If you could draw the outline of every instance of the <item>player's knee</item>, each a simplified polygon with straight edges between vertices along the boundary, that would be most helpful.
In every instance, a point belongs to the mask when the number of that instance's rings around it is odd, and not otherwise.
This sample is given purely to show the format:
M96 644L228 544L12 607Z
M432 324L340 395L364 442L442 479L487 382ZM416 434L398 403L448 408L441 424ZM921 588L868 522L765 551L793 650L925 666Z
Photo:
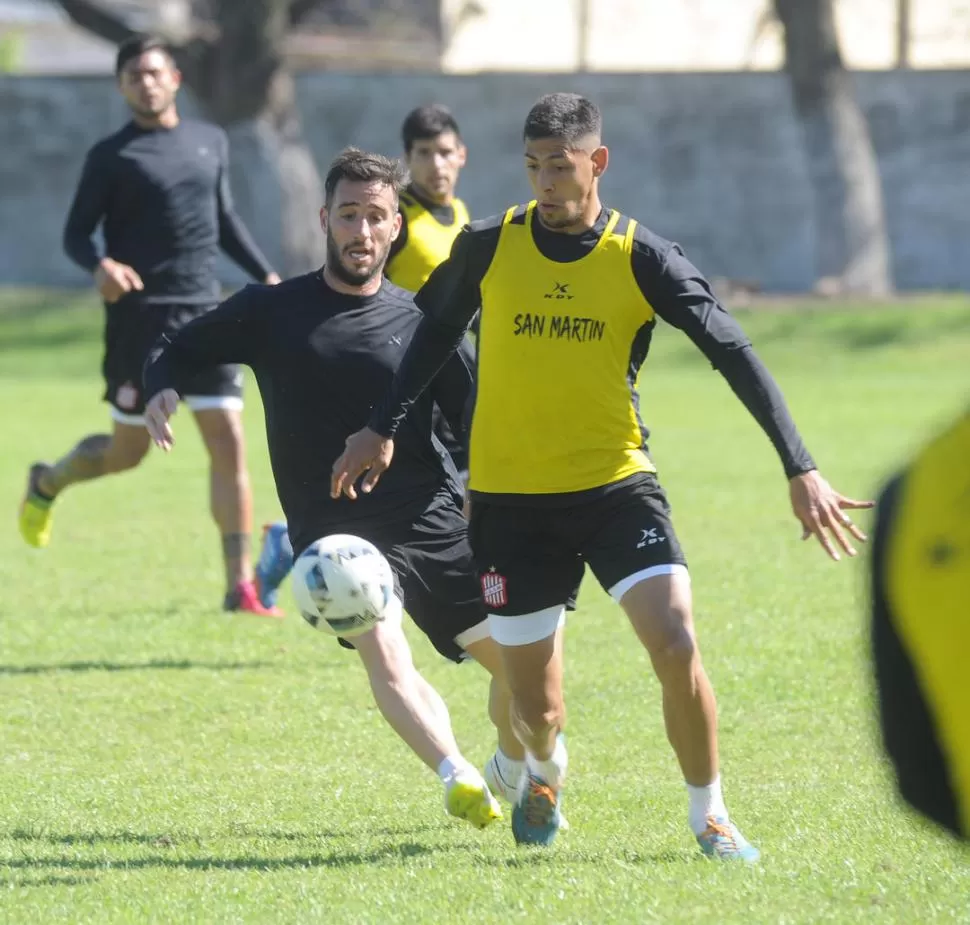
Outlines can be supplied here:
M692 673L699 656L696 638L688 626L682 623L671 627L663 636L657 645L649 652L656 670L662 680L688 676Z

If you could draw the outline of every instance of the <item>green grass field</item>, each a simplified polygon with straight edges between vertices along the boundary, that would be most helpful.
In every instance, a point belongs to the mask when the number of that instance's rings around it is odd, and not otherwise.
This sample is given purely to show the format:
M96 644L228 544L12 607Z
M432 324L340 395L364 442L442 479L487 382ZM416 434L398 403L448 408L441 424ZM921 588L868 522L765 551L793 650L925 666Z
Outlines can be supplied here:
M566 633L571 768L566 807L573 827L548 854L514 847L507 821L480 834L444 816L439 784L380 721L355 658L293 616L278 624L222 614L218 540L207 514L205 456L187 413L175 418L180 445L168 458L155 452L136 473L73 490L59 503L52 547L40 554L21 545L14 518L28 461L60 454L78 437L108 426L100 395L100 311L88 294L7 293L0 302L0 500L6 515L0 549L0 922L87 922L664 923L969 922L970 856L899 805L877 743L868 663L864 560L829 562L817 546L800 543L776 454L725 384L680 333L661 328L644 379L644 413L654 433L652 445L692 567L701 646L720 700L724 782L731 813L764 854L756 869L703 861L686 830L686 796L663 732L657 685L628 625L592 580ZM844 493L870 497L895 464L966 402L970 391L970 300L949 296L870 306L778 306L738 314L783 388L821 471ZM481 764L492 751L481 669L448 665L410 631L419 665L445 697L467 756ZM250 389L247 422L258 517L277 515L255 389Z

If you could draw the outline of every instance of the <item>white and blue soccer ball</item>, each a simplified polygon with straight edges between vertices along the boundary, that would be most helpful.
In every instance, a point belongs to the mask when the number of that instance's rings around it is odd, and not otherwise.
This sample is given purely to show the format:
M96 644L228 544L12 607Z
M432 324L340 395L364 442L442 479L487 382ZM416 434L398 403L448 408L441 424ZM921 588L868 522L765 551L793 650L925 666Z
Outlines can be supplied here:
M386 558L371 542L352 535L337 534L324 537L311 544L295 561L292 572L292 586L295 599L303 617L311 626L330 635L349 638L365 633L386 617L394 595L393 572Z

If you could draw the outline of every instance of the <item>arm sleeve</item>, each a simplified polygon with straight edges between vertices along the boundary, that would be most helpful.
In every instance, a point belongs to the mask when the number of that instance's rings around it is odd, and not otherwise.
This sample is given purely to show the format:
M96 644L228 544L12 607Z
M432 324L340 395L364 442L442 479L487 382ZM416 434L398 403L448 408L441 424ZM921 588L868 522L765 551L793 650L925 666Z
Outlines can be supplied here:
M88 153L68 215L63 235L63 246L66 253L74 263L90 273L94 272L102 258L93 240L94 232L106 213L110 183L110 166L100 154L100 149L96 147Z
M238 363L252 366L265 337L263 294L267 290L258 286L249 286L239 291L215 308L197 317L174 332L161 336L150 352L142 372L146 401L165 388L173 388L194 374L216 365Z
M454 437L463 445L467 446L469 434L472 408L474 401L474 385L475 355L470 340L466 337L444 365L434 379L431 386L433 398L444 416Z
M219 170L218 199L219 246L240 268L262 283L269 274L273 272L273 268L257 245L240 217L235 210L229 179L228 142L224 137Z
M817 467L800 436L777 383L756 354L748 338L738 323L718 302L705 278L684 255L679 246L674 243L662 257L652 253L634 250L634 272L641 289L658 316L687 335L721 374L764 431L776 449L788 479Z
M413 403L425 390L448 359L459 347L470 323L481 305L480 284L492 260L498 240L498 228L477 232L466 227L455 240L450 257L438 266L415 297L415 302L424 314L390 388L372 413L368 426L379 434L392 437Z

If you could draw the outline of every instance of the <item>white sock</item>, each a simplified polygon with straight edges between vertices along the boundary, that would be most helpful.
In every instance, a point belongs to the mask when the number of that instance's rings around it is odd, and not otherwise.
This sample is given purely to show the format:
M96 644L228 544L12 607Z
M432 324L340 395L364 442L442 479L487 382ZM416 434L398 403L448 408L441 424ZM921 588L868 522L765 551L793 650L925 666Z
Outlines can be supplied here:
M722 795L720 774L712 783L706 786L694 786L686 784L689 796L689 825L695 835L701 835L708 827L708 817L714 816L728 820L729 816Z
M465 772L469 770L474 770L466 759L459 754L451 756L448 756L442 760L438 767L437 772L440 779L446 783L457 774Z
M515 790L518 786L522 776L525 770L526 764L524 760L510 758L500 747L497 747L494 755L495 761L500 778L511 790Z
M557 737L556 744L549 760L539 760L530 752L526 751L526 764L530 773L541 778L552 787L556 789L562 787L565 779L568 761L568 757L564 743L561 737Z

